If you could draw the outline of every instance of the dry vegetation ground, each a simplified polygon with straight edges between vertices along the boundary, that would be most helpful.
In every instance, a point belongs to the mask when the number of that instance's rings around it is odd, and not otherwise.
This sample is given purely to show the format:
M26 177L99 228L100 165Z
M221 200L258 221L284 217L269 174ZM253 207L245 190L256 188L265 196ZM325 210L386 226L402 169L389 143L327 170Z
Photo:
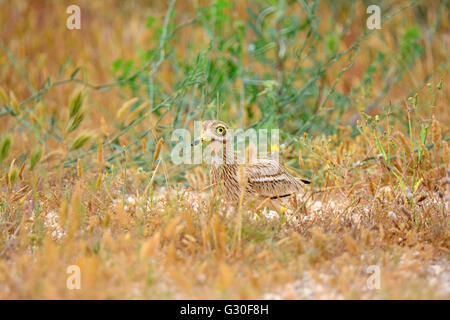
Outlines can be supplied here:
M170 160L170 131L178 125L192 129L192 121L215 105L215 91L199 91L201 74L175 66L177 61L193 61L201 48L207 48L211 34L205 28L202 11L189 2L175 3L174 15L166 15L168 4L139 1L79 1L82 12L82 31L69 31L65 26L68 1L0 1L0 136L0 299L48 298L117 299L212 298L225 299L294 298L395 299L450 298L449 241L450 176L448 131L449 121L448 49L449 39L448 3L435 1L408 6L382 25L384 30L369 34L361 41L358 53L347 53L326 67L316 87L299 105L312 107L315 127L308 127L309 135L296 134L298 118L294 112L282 123L283 136L282 159L314 182L304 201L281 215L255 210L257 204L246 204L241 210L225 207L218 192L200 190L207 186L207 166L174 166ZM311 77L299 77L288 83L289 72L297 67L293 54L276 62L273 46L264 54L277 63L268 66L248 56L244 48L237 64L248 74L266 75L275 69L274 77L287 85L271 96L271 86L259 88L255 100L242 103L231 94L242 87L242 77L219 79L231 89L221 96L227 120L235 127L248 125L263 118L268 112L263 103L280 102L290 87L300 91ZM332 36L327 40L330 50L345 51L365 32L366 7L362 1L353 7L354 23L346 29L347 10L329 9L330 2L322 1L314 12L319 19L304 52L317 45L314 58L327 60L320 36L336 30L344 34L335 44ZM270 4L262 1L241 2L225 9L233 23L249 19L248 7L258 10ZM234 61L232 50L220 51L227 43L216 42L204 62ZM67 290L67 266L79 265L82 276L82 290ZM145 79L158 84L153 102L151 86L133 87L132 72L139 73L141 64ZM380 266L380 289L370 289L367 285L369 265ZM326 108L338 103L338 95L352 96L351 108L327 114ZM366 69L379 51L394 59L386 64L387 79L382 76L384 61L379 59L365 81ZM162 60L146 64L146 48L166 49ZM287 3L285 10L306 20L303 1ZM410 51L422 49L409 68L396 67L399 60L408 61ZM242 40L246 46L257 38L251 28L244 27ZM176 40L161 41L166 30L179 36ZM298 47L307 36L307 27L296 36ZM396 10L410 2L383 2ZM313 61L299 60L304 71L314 66ZM181 75L190 73L189 84L178 82ZM134 61L131 71L120 69L129 61ZM118 72L123 74L130 86L120 83ZM169 91L175 100L160 98ZM108 89L93 86L113 82ZM218 63L219 71L231 65ZM138 109L131 108L136 96ZM198 6L208 8L202 0ZM378 102L366 109L372 100Z

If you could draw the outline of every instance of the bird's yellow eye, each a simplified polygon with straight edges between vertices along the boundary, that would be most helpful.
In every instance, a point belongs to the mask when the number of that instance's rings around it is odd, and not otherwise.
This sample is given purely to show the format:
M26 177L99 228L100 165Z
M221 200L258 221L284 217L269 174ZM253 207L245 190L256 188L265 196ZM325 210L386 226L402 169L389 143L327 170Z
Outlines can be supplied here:
M220 126L216 128L216 130L217 134L222 135L226 134L225 133L225 128L222 126Z

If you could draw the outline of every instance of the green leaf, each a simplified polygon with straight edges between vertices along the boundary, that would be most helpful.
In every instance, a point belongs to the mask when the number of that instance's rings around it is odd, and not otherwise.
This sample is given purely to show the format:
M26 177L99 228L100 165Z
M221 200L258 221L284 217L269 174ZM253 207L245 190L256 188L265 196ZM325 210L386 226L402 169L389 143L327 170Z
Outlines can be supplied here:
M30 170L33 170L34 168L41 158L42 154L42 149L39 147L35 149L31 155L30 162Z
M85 143L89 141L91 137L91 135L84 133L83 133L78 136L78 137L74 139L70 148L70 151L76 150L82 147Z
M122 64L122 59L120 58L114 61L112 66L113 68L113 72L118 72Z
M382 146L377 134L375 134L376 144L378 149L383 156L385 161L387 161L387 156L385 151L383 147Z
M81 108L83 101L83 99L81 91L80 91L72 97L69 103L70 117L71 118L75 116L79 111Z
M430 126L426 125L423 125L422 123L420 131L420 139L423 144L425 144L425 142L427 134L428 128Z
M9 174L8 174L11 187L12 185L13 187L16 180L18 173L18 171L16 167L12 167L14 168L10 168Z
M73 79L74 79L76 75L77 75L80 70L80 69L78 66L71 75L70 78Z
M84 114L82 112L78 112L70 119L67 125L67 132L69 133L77 129L81 123L84 118Z
M156 20L156 17L152 16L148 17L148 18L146 22L146 26L147 28L151 28Z
M8 135L6 138L4 138L0 146L0 162L1 162L8 156L11 146L11 139Z

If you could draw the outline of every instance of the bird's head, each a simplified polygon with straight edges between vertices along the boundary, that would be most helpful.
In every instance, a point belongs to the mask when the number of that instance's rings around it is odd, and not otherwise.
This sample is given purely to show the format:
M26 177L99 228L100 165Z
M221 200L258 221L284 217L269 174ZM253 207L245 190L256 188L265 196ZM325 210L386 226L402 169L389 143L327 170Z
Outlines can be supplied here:
M201 142L205 144L214 143L218 143L225 144L227 140L231 137L231 133L228 127L224 122L217 120L208 120L202 122L202 126L200 139L194 141L194 144L197 144Z

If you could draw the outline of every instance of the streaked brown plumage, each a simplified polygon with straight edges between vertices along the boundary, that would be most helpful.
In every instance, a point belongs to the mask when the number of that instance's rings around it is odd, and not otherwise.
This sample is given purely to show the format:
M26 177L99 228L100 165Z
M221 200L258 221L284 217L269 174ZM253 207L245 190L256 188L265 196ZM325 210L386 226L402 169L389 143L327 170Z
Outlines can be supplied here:
M212 185L218 183L222 183L222 191L226 199L234 202L238 201L241 194L241 185L239 175L239 169L240 163L232 147L228 147L232 138L227 126L224 122L216 120L211 120L202 122L202 131L201 142L210 142L211 146L212 160L210 175ZM242 164L244 168L245 183L242 184L246 186L244 197L247 199L250 197L259 197L276 199L290 196L303 191L304 181L289 174L279 162L269 159L257 159L250 163Z

